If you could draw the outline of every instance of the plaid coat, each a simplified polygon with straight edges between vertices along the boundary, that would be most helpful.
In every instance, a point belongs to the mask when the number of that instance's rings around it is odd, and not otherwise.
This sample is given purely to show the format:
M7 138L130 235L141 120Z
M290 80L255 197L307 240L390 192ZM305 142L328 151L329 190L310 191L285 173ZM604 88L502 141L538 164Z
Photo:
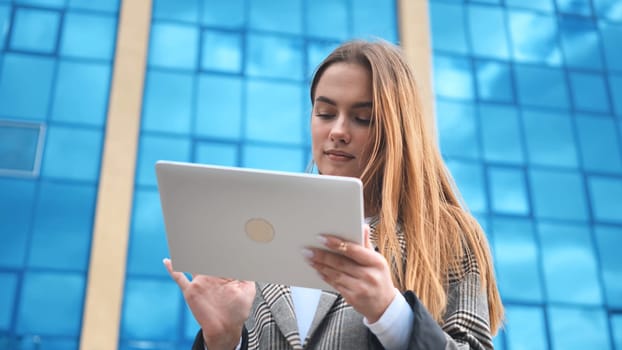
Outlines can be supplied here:
M306 339L301 340L298 331L290 288L282 285L257 283L257 293L243 331L241 349L272 349L276 350L305 349L384 349L379 341L363 323L363 316L346 303L339 294L323 291L313 320ZM414 294L408 290L404 295L414 313L414 322L408 349L493 349L489 325L488 306L485 291L481 288L478 269L474 257L467 252L462 265L465 273L461 278L450 275L447 293L448 301L443 326L439 326ZM204 346L201 332L198 333L192 350L203 350ZM375 226L372 222L372 241ZM397 234L402 238L401 232Z

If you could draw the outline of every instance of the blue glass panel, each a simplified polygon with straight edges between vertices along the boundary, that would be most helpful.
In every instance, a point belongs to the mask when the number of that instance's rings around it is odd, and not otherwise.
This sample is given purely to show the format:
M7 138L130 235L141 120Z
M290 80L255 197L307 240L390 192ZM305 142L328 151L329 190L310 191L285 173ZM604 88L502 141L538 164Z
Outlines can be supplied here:
M69 270L86 271L88 262L95 207L96 193L96 187L84 185L42 182L40 186L32 235L28 265L32 267L65 269Z
M607 78L609 78L609 85L611 96L612 101L614 106L615 114L621 117L620 119L622 120L622 76L611 75Z
M51 90L54 67L54 60L46 57L39 57L16 54L5 54L3 62L2 69L0 73L0 115L12 118L20 118L42 120L46 119Z
M207 30L203 32L202 43L202 52L201 69L218 70L233 73L240 73L242 69L242 35L239 33L232 33L212 31Z
M393 0L357 0L355 7L351 2L350 11L351 9L352 29L351 37L366 38L374 38L379 37L391 42L397 42L397 27L396 2Z
M191 131L194 75L188 73L166 72L154 70L150 70L147 76L142 124L142 130L187 134Z
M578 159L576 147L576 142L574 138L570 116L556 113L531 110L523 110L523 119L528 157L531 164L557 166L574 168L578 166ZM550 131L555 129L555 133Z
M590 112L609 112L609 107L606 84L602 75L597 74L574 72L570 72L569 77L570 79L572 95L575 109L579 111Z
M493 248L500 292L505 300L538 302L543 300L543 294L539 272L539 253L531 222L526 219L514 219L494 217L492 225L494 236ZM508 329L508 336L514 339Z
M506 334L508 349L515 350L547 350L547 334L545 320L543 311L540 307L530 306L507 306L505 309L507 321Z
M611 178L592 176L588 180L592 207L595 219L601 221L613 221L618 223L622 223L622 212L620 204L620 198L622 198L622 178Z
M484 181L484 172L480 163L465 162L453 160L448 160L446 163L466 204L471 211L482 213L487 211L487 205Z
M20 350L74 350L79 348L79 343L77 337L63 337L49 336L51 337L36 335L31 335L27 336L20 336L18 341L19 345L17 345Z
M475 55L492 57L502 59L509 59L509 49L507 41L506 25L503 11L500 7L480 6L473 5L468 8L470 40L473 52ZM443 31L448 29L440 28ZM449 24L449 26L457 24Z
M603 309L584 309L565 307L557 307L553 306L548 308L548 321L551 337L551 344L553 349L567 349L571 350L588 349L610 349L607 315Z
M610 319L612 332L613 332L612 337L614 341L614 348L617 349L621 349L622 347L622 314L613 314Z
M245 127L245 135L248 139L271 142L303 144L303 123L308 120L302 112L303 87L299 84L272 82L248 81L246 93L246 107L247 115ZM274 108L276 103L278 107Z
M250 14L249 15L249 28L255 30L280 32L292 34L302 34L302 0L254 0L248 2Z
M20 334L31 333L35 334L76 336L80 333L85 285L85 278L83 274L55 273L27 272L24 277L16 327L16 332ZM45 312L45 317L42 317L42 312Z
M119 8L119 4L120 0L68 0L68 6L69 8L89 10L97 11L112 12L118 12Z
M202 0L203 7L202 18L202 23L206 25L213 26L233 28L239 28L245 25L246 0L230 0L226 1L218 0Z
M521 65L515 65L519 103L528 106L559 108L564 109L569 109L569 100L567 92L567 85L563 71L555 68L540 67Z
M245 145L242 151L242 166L249 168L272 170L294 172L302 172L304 169L304 158L303 149L290 147L277 147L265 146Z
M488 178L492 204L492 208L495 212L507 214L525 215L529 214L529 206L526 189L525 178L523 171L519 169L495 167L491 167L488 172L489 178Z
M335 42L327 42L307 41L307 67L306 78L310 79L318 66L339 44Z
M155 173L155 164L157 160L190 161L191 143L187 138L177 137L166 137L160 136L142 135L139 147L139 158L137 166L137 181L138 185L148 185L155 186L157 183Z
M519 164L524 163L524 156L521 143L521 128L517 111L513 108L499 105L480 104L481 129L484 158L489 161Z
M103 130L98 130L56 126L52 125L48 129L42 169L42 175L46 177L54 177L68 179L90 181L94 182L98 180L99 174L102 149Z
M622 37L622 26L606 23L608 22L600 21L599 26L602 38L603 48L607 66L610 70L622 71L622 48L619 43ZM620 12L622 15L622 5L620 5Z
M592 12L589 0L556 0L557 7L558 11L564 14L571 14L587 16L591 16Z
M608 306L612 308L618 308L622 307L622 280L620 277L620 271L622 271L622 256L619 249L622 245L622 227L618 226L605 226L599 225L595 227L596 240L600 261L600 265L604 290Z
M55 11L18 8L15 12L11 41L11 48L17 50L23 50L44 53L51 53L55 50L59 26L60 18L59 13Z
M168 249L166 242L165 230L160 203L159 193L155 190L139 190L135 191L135 196L133 218L128 254L128 265L127 263L128 274L135 274L161 276L167 276L166 270L162 264L162 259L169 256Z
M539 218L546 218L578 221L584 221L588 220L588 214L587 210L584 185L582 177L577 172L566 172L547 170L538 170L534 169L529 172L529 178L531 187L532 201L534 208L535 215Z
M209 142L203 142L196 145L195 154L195 161L198 163L210 164L228 166L238 166L238 146L234 144L217 143Z
M64 7L66 0L14 0L12 1L18 4L30 5L43 7L54 8L60 8Z
M212 75L200 75L199 79L197 105L197 119L195 123L195 131L198 135L224 138L239 139L241 130L242 92L242 83L240 78L235 77Z
M614 21L622 21L622 4L617 0L593 0L595 10L598 16Z
M246 64L246 72L249 76L279 78L301 80L304 78L303 51L303 41L299 38L282 37L253 34L247 35Z
M550 16L543 16L531 12L515 11L509 11L509 25L511 37L513 45L513 56L517 61L524 62L538 62L558 65L562 64L561 53L557 43L557 23L555 18Z
M11 8L9 5L4 5L0 4L0 28L2 28L0 31L0 49L4 48L5 39L6 39L8 32L7 28L8 29L10 24Z
M465 31L464 14L463 4L453 4L437 2L432 2L429 4L432 40L432 45L435 50L439 50L462 54L467 54L469 50L467 44Z
M434 81L435 93L440 96L461 99L473 99L474 95L473 88L473 80L470 61L465 58L458 58L440 55L434 55Z
M586 225L566 224L539 223L538 228L542 252L544 278L547 289L547 296L550 302L596 305L601 305L603 301L600 283L598 276L599 270L595 255L590 230Z
M125 339L169 341L176 338L178 331L178 322L181 310L181 294L176 284L171 279L147 279L129 278L126 284L121 326L121 338Z
M314 0L312 1L307 1L304 13L305 17L306 33L308 36L315 37L345 40L348 36L348 0Z
M509 64L492 61L483 61L479 60L475 62L475 71L477 82L478 95L480 99L489 101L512 102L514 93L510 68Z
M24 172L28 174L36 171L38 167L37 161L39 141L42 127L38 124L34 124L2 123L0 120L0 171L6 170Z
M52 109L52 119L54 120L102 127L105 120L107 110L111 75L111 65L94 63L85 63L65 61L61 61L58 68L56 86Z
M33 213L36 183L34 181L30 181L6 178L0 178L0 208L0 246L0 266L18 268L22 267L25 261L28 239Z
M499 330L499 331L493 338L493 348L499 350L504 350L506 349L504 345L505 343L505 337L506 339L505 333L503 330ZM506 315L507 317L507 312Z
M513 7L537 10L548 12L554 12L554 7L552 1L554 0L506 0L506 5Z
M589 171L610 172L618 173L622 172L622 153L620 147L621 143L616 132L616 126L614 121L608 118L601 118L594 116L587 116L583 117L579 116L576 119L583 168Z
M603 65L603 60L600 48L600 39L593 21L584 19L560 17L561 44L563 49L566 65L569 67L592 69L600 69Z
M153 3L153 18L155 19L174 20L192 23L197 23L199 12L198 10L199 6L199 0L155 0Z
M149 52L149 65L171 68L176 68L194 70L197 66L198 56L199 34L198 28L194 26L160 23L154 23L151 28L151 34Z
M4 286L0 290L0 331L6 331L10 330L13 313L13 306L15 303L18 278L17 274L0 272L0 285ZM2 345L1 341L0 345Z
M187 305L188 304L184 304L184 338L188 340L194 340L197 334L197 332L200 327L191 312Z
M117 21L115 16L111 15L100 15L81 13L67 12L64 17L63 28L60 50L62 55L75 57L111 60L113 55L116 37L116 33ZM97 41L92 39L97 37ZM189 46L184 49L188 50Z
M479 145L477 141L477 133L478 125L473 105L469 103L462 103L440 100L436 104L437 124L441 150L444 155L461 157L478 158L480 154Z

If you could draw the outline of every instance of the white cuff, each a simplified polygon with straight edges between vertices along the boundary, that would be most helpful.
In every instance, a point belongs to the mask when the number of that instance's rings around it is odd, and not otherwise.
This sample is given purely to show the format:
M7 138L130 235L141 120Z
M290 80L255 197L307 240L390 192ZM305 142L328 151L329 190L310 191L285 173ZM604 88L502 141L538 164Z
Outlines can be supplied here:
M377 337L386 350L403 349L407 348L414 320L414 315L412 310L402 294L395 288L395 297L391 303L377 322L370 324L366 318L362 319L364 323Z

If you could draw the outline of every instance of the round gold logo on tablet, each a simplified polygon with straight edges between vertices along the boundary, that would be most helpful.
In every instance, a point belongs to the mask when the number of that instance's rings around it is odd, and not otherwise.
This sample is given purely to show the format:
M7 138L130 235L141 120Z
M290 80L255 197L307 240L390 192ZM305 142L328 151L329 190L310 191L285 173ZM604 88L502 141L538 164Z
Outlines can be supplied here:
M273 240L274 236L274 231L273 227L267 220L259 218L252 218L247 221L245 225L245 231L248 237L252 240L256 242L263 243L267 243Z

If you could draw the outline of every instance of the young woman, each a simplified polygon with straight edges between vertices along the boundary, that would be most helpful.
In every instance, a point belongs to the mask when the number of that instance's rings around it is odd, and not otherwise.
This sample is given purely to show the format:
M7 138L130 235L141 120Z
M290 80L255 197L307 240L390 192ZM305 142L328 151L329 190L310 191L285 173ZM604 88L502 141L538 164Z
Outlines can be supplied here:
M492 349L492 336L501 324L503 309L496 285L492 263L486 238L476 221L463 209L434 139L428 133L413 73L400 49L390 43L355 41L338 46L318 67L311 85L312 114L311 123L313 158L321 174L359 177L364 185L365 214L369 225L365 227L366 243L362 246L346 242L330 235L317 236L327 249L304 249L301 253L317 271L340 294L306 290L279 285L227 280L208 276L197 276L190 282L182 273L173 271L169 260L164 260L167 269L180 288L202 330L196 339L193 349L298 349L303 347L319 349Z

